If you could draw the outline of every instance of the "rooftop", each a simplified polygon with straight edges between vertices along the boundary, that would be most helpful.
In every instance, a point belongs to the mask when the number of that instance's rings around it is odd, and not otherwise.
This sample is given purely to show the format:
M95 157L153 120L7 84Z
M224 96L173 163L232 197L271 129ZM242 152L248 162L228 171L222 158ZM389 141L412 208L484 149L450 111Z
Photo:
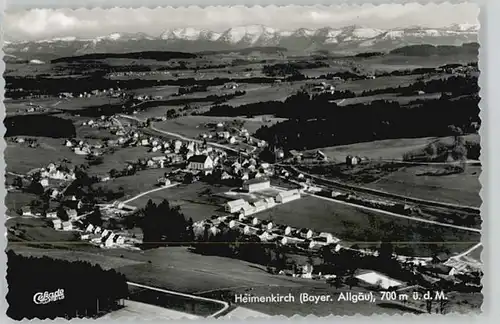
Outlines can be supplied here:
M208 156L204 155L195 155L188 159L188 162L203 163L209 158Z

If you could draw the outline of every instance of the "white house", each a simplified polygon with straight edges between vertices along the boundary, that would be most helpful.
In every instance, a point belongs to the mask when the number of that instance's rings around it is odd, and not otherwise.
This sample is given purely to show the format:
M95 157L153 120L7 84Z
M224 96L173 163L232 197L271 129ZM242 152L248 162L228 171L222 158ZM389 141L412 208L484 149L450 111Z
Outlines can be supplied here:
M232 136L228 139L228 143L233 144L235 144L237 141L235 137L233 136Z
M321 238L325 238L327 244L338 243L340 240L332 235L331 233L323 232L321 233L320 233L318 237Z
M86 227L85 232L89 232L90 233L94 232L95 228L92 224L90 224Z
M209 170L213 169L214 165L213 166L213 161L209 156L203 155L195 155L188 159L188 163L187 168L191 170Z
M313 237L314 233L312 230L306 228L302 228L304 229L301 229L296 232L297 236L307 239L311 239Z
M269 220L265 220L261 222L262 227L267 230L272 230L274 224L270 221Z
M53 219L52 222L55 229L62 229L62 221L59 219Z
M73 230L73 223L69 221L65 221L67 222L62 222L62 230L66 231L70 231Z
M360 162L360 158L355 156L348 155L346 158L346 164L349 165L356 165Z
M273 234L266 231L261 232L263 233L258 232L258 235L261 241L268 241L274 239L275 236Z
M171 184L171 181L169 179L162 177L159 179L158 180L159 185L163 186L167 186Z
M40 183L44 188L49 186L49 180L47 179L42 179L41 178Z
M48 212L46 215L47 218L57 218L57 212L55 211L51 211L53 212Z
M176 140L174 143L174 150L177 154L179 152L182 146L182 142L180 140Z
M278 203L284 203L292 201L300 198L300 192L296 189L292 190L280 192L275 198L275 201Z
M97 226L94 231L94 234L100 234L102 230L101 227Z
M226 212L232 213L236 213L242 211L240 210L245 209L248 204L245 200L241 199L236 199L238 200L235 200L227 202L225 208Z
M103 238L108 236L110 232L109 230L105 229L105 230L101 232L101 237Z
M116 243L119 244L124 244L125 242L125 237L123 236L118 236L117 240L116 238Z
M106 247L110 247L113 246L114 242L115 233L114 235L114 233L110 233L108 237L106 239L104 243L104 244Z
M33 214L30 206L24 206L21 208L22 214L22 216L33 216Z
M243 190L247 191L248 192L253 192L263 190L270 188L270 181L268 178L262 177L245 181L243 185Z

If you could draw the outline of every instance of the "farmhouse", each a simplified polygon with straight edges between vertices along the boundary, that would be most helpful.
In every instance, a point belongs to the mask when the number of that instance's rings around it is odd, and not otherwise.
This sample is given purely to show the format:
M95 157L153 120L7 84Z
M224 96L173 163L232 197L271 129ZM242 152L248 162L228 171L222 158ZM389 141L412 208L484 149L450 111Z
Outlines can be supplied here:
M295 190L283 191L276 195L275 200L278 203L285 203L301 198L300 193L297 189L293 189Z
M355 156L348 155L346 158L346 164L352 166L352 165L356 165L360 162L360 158Z
M209 156L203 155L195 155L190 158L189 157L187 168L191 170L212 170L214 165L213 166L213 161Z
M270 188L270 181L268 178L262 177L261 178L257 178L245 181L243 185L243 190L247 191L248 192L253 192L263 190Z

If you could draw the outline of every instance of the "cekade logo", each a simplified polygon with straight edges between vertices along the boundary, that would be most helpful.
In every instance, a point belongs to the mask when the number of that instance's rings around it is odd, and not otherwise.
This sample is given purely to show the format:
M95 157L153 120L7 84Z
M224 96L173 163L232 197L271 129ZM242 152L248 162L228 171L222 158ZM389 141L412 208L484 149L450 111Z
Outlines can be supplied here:
M33 298L33 302L38 305L43 304L48 304L48 303L64 299L65 298L64 293L64 289L58 289L57 291L53 292L46 292L48 291L36 293Z

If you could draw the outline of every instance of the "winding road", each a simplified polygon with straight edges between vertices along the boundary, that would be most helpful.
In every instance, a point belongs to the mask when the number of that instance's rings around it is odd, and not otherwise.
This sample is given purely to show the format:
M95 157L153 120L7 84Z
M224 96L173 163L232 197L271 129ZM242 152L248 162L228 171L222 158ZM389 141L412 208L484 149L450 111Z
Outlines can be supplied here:
M143 192L123 202L125 204L129 203L141 197L149 194L154 192L166 189L171 188L178 185L180 183L172 183L172 184L164 186L157 188L152 189L145 192Z

